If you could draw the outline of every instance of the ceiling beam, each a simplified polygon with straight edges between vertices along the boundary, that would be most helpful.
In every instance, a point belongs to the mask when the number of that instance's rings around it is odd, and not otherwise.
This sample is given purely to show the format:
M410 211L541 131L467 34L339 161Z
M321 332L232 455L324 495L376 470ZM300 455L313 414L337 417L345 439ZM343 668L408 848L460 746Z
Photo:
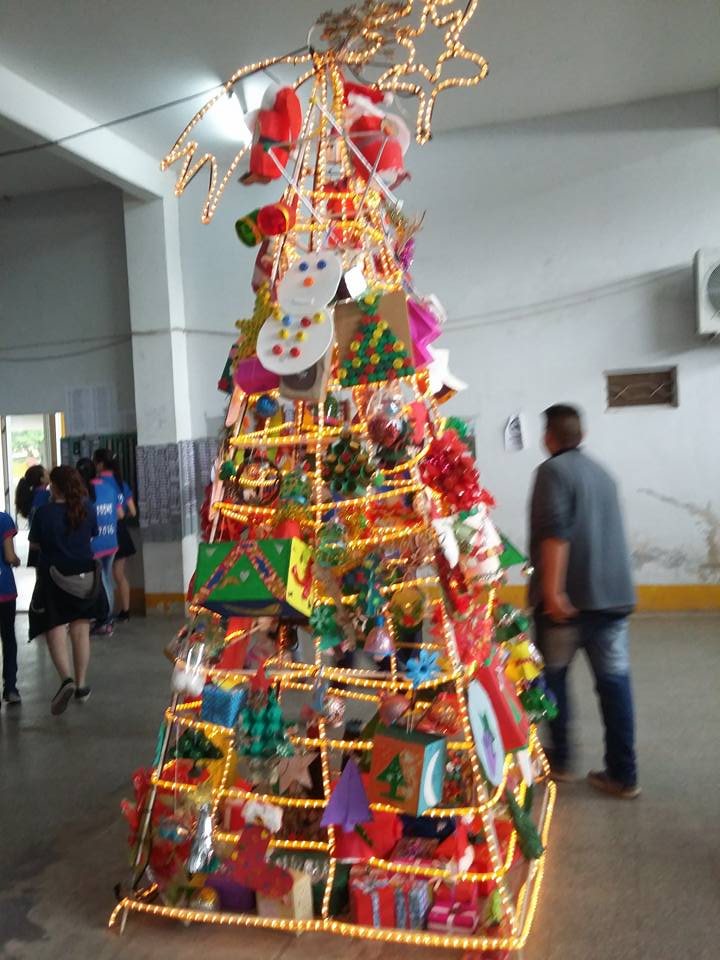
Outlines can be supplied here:
M139 199L150 199L172 193L173 179L163 175L155 159L110 129L101 129L73 139L59 147L51 148L67 159ZM34 134L41 140L55 141L77 131L96 126L98 122L0 64L0 114L16 125Z

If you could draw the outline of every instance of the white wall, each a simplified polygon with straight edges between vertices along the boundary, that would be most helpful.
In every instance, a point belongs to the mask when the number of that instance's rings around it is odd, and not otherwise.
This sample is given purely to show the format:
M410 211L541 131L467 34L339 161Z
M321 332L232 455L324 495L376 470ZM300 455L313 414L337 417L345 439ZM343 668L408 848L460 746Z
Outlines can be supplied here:
M622 484L639 580L644 583L720 581L720 418L716 415L720 375L720 348L695 337L691 256L700 246L720 246L720 135L715 92L442 136L407 158L414 179L401 189L408 211L428 208L414 269L417 289L439 295L451 318L442 342L452 350L454 371L471 385L445 409L476 419L479 461L485 483L498 497L497 520L511 537L524 543L526 500L532 472L540 458L538 414L553 401L578 402L587 413L588 447L617 474ZM248 287L254 255L234 238L233 219L257 205L257 195L232 185L210 227L199 225L200 189L182 199L182 245L187 324L207 334L190 334L195 436L223 410L214 386L232 337L232 324L253 302ZM604 371L667 364L678 365L680 408L605 411ZM523 453L505 454L501 436L507 415L522 409L530 427L529 446ZM269 187L260 194L269 203L276 195ZM228 339L208 334L228 329Z
M65 410L65 388L84 385L111 384L116 388L117 405L111 430L134 429L135 423L127 280L121 193L110 186L97 186L19 196L0 201L0 412L5 414Z

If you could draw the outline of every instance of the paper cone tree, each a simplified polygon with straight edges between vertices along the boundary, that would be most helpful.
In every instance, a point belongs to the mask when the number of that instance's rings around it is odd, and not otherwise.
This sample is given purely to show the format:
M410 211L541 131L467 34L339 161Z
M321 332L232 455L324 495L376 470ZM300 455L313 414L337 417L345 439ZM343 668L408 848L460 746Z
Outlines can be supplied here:
M338 826L347 831L352 830L357 824L366 823L372 819L367 796L358 767L353 759L348 759L343 771L332 792L321 820L321 827Z

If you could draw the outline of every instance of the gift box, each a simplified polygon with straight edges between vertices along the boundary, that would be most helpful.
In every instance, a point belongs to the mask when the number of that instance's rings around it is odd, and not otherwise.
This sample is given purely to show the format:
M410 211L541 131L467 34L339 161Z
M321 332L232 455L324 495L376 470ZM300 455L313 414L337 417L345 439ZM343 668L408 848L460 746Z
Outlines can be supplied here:
M441 799L446 755L446 741L444 737L420 732L416 730L409 731L399 726L386 727L378 723L374 740L368 785L368 796L371 802L389 803L409 813L418 815L438 805Z
M400 817L403 827L403 835L410 837L423 837L436 839L441 842L456 830L457 822L455 817L445 817L441 818L429 817L417 817L401 813Z
M253 540L233 542L200 543L195 578L196 591L192 602L223 616L250 614L254 616L271 615L295 616L299 613L306 617L310 614L311 566L312 550L298 538Z
M357 864L351 868L350 875L349 888L351 915L353 922L359 925L373 927L395 927L395 891L389 876L385 872Z
M428 880L407 876L397 875L392 878L395 904L395 927L402 929L424 929L431 904Z
M203 721L230 728L234 727L241 709L247 698L247 690L239 688L226 688L210 683L204 687L202 696L201 717Z
M405 863L417 863L423 861L431 863L434 858L435 852L439 844L437 839L431 838L406 836L401 838L393 850L391 858L394 862Z
M295 870L289 870L294 881L291 890L279 898L271 897L258 893L256 898L258 916L273 917L302 920L313 918L313 906L312 885L309 875L301 871Z
M210 874L205 881L204 885L213 889L217 892L219 899L222 911L249 913L255 912L256 900L255 891L221 872Z
M458 902L454 903L444 902L435 902L428 913L427 926L428 930L462 934L471 934L478 925L480 918L477 906L469 903Z
M357 830L344 830L338 826L335 832L335 856L341 860L365 860L369 857L385 858L393 851L403 832L402 822L397 814L380 811L372 811L372 820L361 824L361 832ZM362 780L367 792L367 775L363 775Z

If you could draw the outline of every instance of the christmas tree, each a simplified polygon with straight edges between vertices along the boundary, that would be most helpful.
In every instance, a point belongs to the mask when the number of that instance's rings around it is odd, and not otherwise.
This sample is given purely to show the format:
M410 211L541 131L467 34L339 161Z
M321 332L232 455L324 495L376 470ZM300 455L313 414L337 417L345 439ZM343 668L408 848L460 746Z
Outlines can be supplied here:
M404 157L410 137L388 98L393 89L418 96L418 140L427 140L436 96L450 81L420 70L407 44L423 30L443 27L446 66L456 57L477 70L462 86L484 77L484 60L463 47L460 35L476 4L452 14L442 2L426 3L419 24L410 3L367 2L320 19L310 51L275 60L307 67L295 85L269 89L258 116L245 182L285 183L281 198L239 218L236 233L245 245L261 244L252 278L258 301L222 371L220 387L229 394L226 427L203 511L203 539L189 599L190 622L172 645L173 691L152 768L135 775L135 801L124 803L133 854L130 887L110 920L136 912L191 921L315 931L390 941L474 950L520 949L528 936L540 887L554 792L544 754L522 704L532 704L534 723L552 706L541 686L540 665L521 614L497 604L504 568L522 557L498 535L462 425L445 418L439 407L458 385L428 347L440 332L440 310L416 292L410 267L418 222L405 216L394 192L405 176ZM186 139L208 110L194 118L164 162L184 161L177 192L209 162L212 173L204 217L208 220L243 151L222 179L211 155L193 165L197 143ZM374 62L407 53L372 84L356 81ZM313 84L304 108L296 90ZM261 68L239 70L226 87Z

